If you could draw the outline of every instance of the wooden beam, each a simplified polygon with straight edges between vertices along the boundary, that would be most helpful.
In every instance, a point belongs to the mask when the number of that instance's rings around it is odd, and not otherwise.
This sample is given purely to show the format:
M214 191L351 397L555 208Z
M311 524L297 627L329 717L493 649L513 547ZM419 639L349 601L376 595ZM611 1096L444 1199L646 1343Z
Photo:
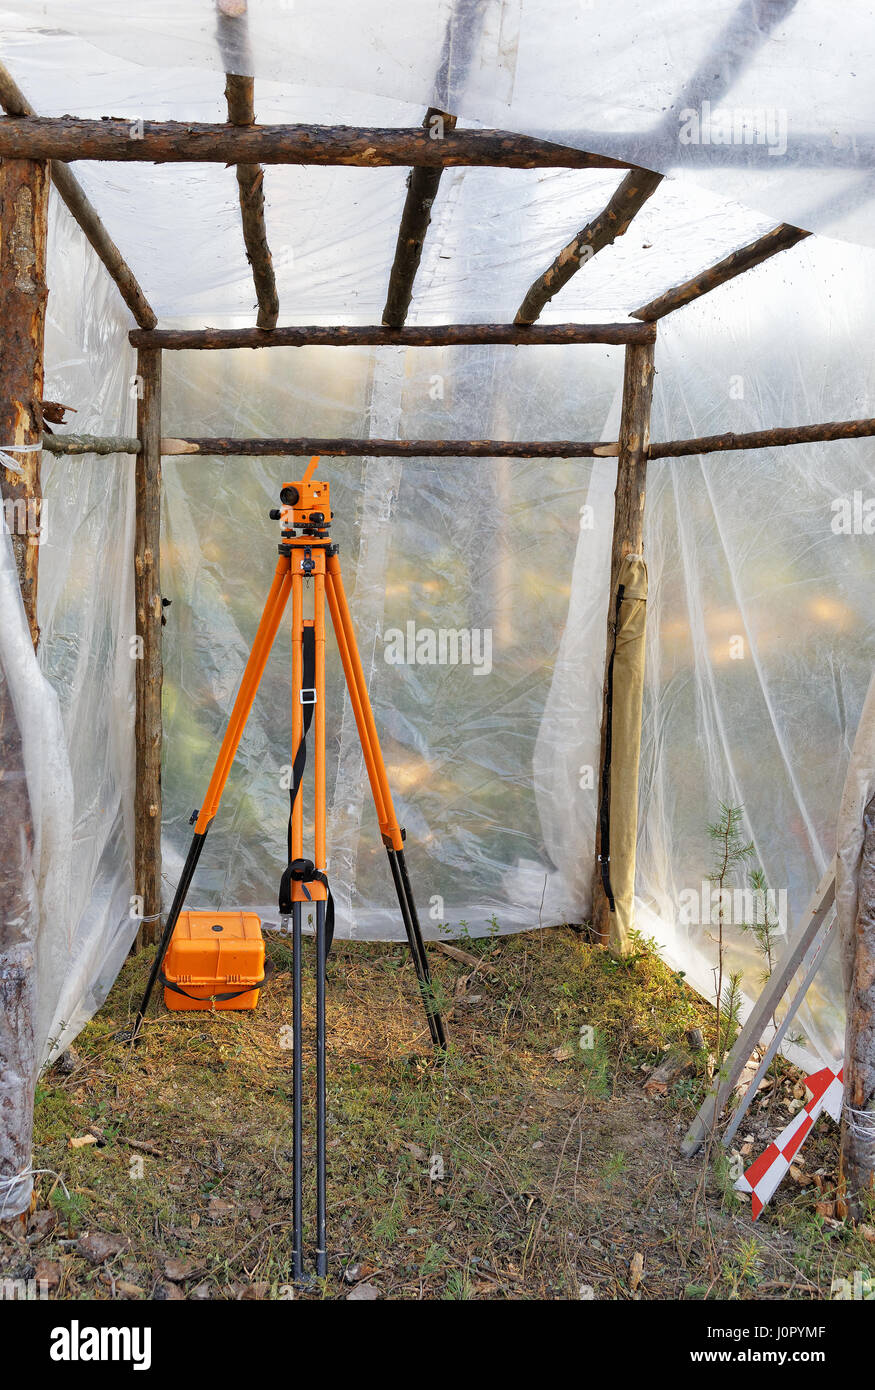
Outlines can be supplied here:
M382 319L382 323L387 327L398 328L404 324L412 297L414 280L420 264L425 237L431 220L431 211L443 171L442 167L429 167L417 166L412 169L407 182L407 189ZM430 106L423 121L423 128L430 132L435 129L435 121L441 122L441 139L446 131L455 129L456 117Z
M161 822L162 690L163 676L161 630L162 611L160 569L161 457L161 352L156 348L140 348L137 357L138 396L137 431L142 446L135 464L136 519L134 567L136 632L138 640L136 671L135 752L136 774L135 797L135 894L142 899L142 914L145 920L138 935L138 945L153 943L160 935L157 915L161 910Z
M483 344L514 345L615 344L655 341L655 329L650 325L635 323L568 324L522 326L502 324L467 324L389 328L381 326L318 326L280 327L268 332L255 329L220 329L209 327L197 330L171 329L150 331L134 330L128 336L135 347L151 346L171 350L219 350L235 348L330 346L439 347Z
M607 713L609 706L609 686L608 673L614 633L615 607L613 600L621 564L627 556L643 555L643 529L650 419L654 369L654 348L652 344L636 344L626 347L623 393L611 555L609 612L607 622L607 642L602 714L599 771L596 786L601 790L605 770ZM611 909L603 887L599 858L602 851L601 828L597 817L596 834L596 860L593 876L593 927L596 938L619 955L625 947L613 927Z
M650 322L655 321L698 298L809 236L808 232L788 224L781 224L754 242L732 253L718 263L677 287L668 290L654 300L631 313L631 317Z
M138 454L141 448L139 439L119 436L98 436L87 434L65 434L61 435L44 433L42 441L43 451L59 456L75 456L91 454L104 456L114 454Z
M326 457L474 457L563 458L609 456L618 454L618 444L609 442L470 440L417 440L334 438L285 438L279 439L225 438L163 438L161 445L163 455L242 456L293 456L308 457L316 454Z
M257 327L268 330L276 326L279 310L278 294L271 253L267 240L263 186L264 170L260 163L237 163L236 170L244 240L248 260L251 266L258 304ZM229 121L238 127L249 128L255 126L254 92L254 64L249 43L246 0L217 0L218 39L226 74L225 94Z
M139 162L190 162L340 165L370 168L390 166L462 166L532 168L632 168L628 162L512 132L487 129L467 129L447 132L443 140L432 140L423 128L380 128L302 125L263 125L246 128L217 123L144 121L142 125L118 118L94 120L67 117L0 120L0 157Z
M98 214L70 169L60 161L53 161L51 168L52 182L58 193L113 280L139 327L147 329L155 327L157 319L133 273L102 223ZM35 116L33 109L6 68L0 62L0 103L10 117Z
M513 322L519 324L531 324L537 320L545 306L584 264L626 232L636 214L662 182L663 175L645 170L634 170L626 175L602 212L577 233L575 237L561 250L550 266L530 287Z
M728 433L691 439L652 443L650 447L649 459L686 456L728 451L778 447L816 442L822 442L875 436L875 418L840 422L831 422L793 427L781 427L745 433Z
M0 465L4 508L12 519L8 521L20 586L34 647L38 645L37 593L41 495L39 445L42 439L43 355L47 296L46 259L49 170L46 162L6 159L0 160L0 336L0 447L8 456ZM29 451L16 453L16 446L31 446Z
M162 455L278 456L431 457L483 457L560 458L616 456L620 448L617 442L564 440L549 441L386 439L343 437L236 438L232 437L166 437L161 440ZM875 436L875 418L818 424L650 443L649 460L729 451L777 447ZM58 456L133 454L140 452L140 440L131 437L78 434L43 434L43 450Z
M846 989L846 1031L844 1073L844 1104L839 1189L840 1212L856 1220L863 1218L875 1186L875 799L873 795L865 808L863 824L863 843L858 884L858 904L853 943L853 957Z
M236 168L244 240L248 260L251 266L258 304L257 327L268 331L275 327L279 312L279 300L272 258L267 238L263 187L264 169L260 163L239 163ZM254 104L254 78L229 73L226 77L225 91L229 120L243 128L255 123Z

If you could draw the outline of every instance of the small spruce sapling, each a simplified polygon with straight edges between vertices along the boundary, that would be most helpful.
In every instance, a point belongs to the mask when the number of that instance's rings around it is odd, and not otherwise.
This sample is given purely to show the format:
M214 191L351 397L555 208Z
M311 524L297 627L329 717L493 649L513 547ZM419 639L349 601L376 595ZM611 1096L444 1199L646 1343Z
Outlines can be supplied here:
M728 1001L724 999L724 964L726 905L729 894L727 885L734 872L744 865L754 851L753 843L743 840L741 832L744 808L721 802L719 820L708 826L708 836L714 843L714 862L709 878L717 890L717 934L718 962L716 972L717 1033L715 1049L718 1073L722 1071L725 1055L730 1044L728 1040L733 1030L733 1022L725 1007Z

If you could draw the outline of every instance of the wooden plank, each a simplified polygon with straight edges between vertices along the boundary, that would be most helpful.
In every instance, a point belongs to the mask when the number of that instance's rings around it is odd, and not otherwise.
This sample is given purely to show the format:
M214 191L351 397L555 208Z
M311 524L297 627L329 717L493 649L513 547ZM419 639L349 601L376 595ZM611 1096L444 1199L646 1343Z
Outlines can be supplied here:
M746 433L732 433L650 444L650 459L696 455L715 452L778 447L808 443L875 436L875 419L867 418L851 421L822 423L792 427L782 427Z
M376 128L295 124L265 124L246 129L227 124L171 121L144 121L142 125L117 118L94 120L65 116L57 118L30 117L17 120L0 120L0 157L72 160L82 159L133 162L187 162L344 165L370 168L393 166L457 166L529 168L631 168L628 162L512 132L488 129L466 129L447 132L443 140L434 142L422 128Z
M744 1069L766 1030L772 1017L811 945L816 939L835 901L835 861L834 857L818 884L797 929L790 938L783 954L765 985L726 1059L719 1083L706 1097L686 1135L681 1147L684 1156L691 1156L701 1145L719 1118Z
M607 620L607 642L600 743L599 774L596 785L601 789L606 759L606 718L608 706L608 664L612 646L615 615L613 597L621 563L628 555L643 555L643 528L650 419L654 369L654 348L652 344L636 345L626 347L623 394L611 555L610 588L611 599ZM596 939L619 953L624 948L614 932L610 906L604 890L599 861L601 850L601 830L597 817L596 838L596 860L593 876L593 928Z
M39 450L15 452L15 446L39 445L42 438L43 356L47 297L46 254L49 172L45 162L5 159L0 162L0 333L3 339L0 354L0 446L18 466L1 468L2 489L20 586L34 647L38 646L39 632L37 613L38 568L41 495Z
M680 285L665 292L652 301L631 313L631 317L649 322L653 322L687 304L808 237L810 233L789 224L780 224L754 242L737 250L719 262Z
M576 235L558 254L550 266L530 287L513 322L519 324L530 324L536 321L545 306L564 285L593 257L625 233L639 210L652 195L662 181L662 175L645 170L634 170L626 175L602 212L579 231Z
M243 438L166 438L161 443L162 455L251 456L311 456L315 454L327 457L468 457L563 458L609 456L618 454L617 443L572 441L418 440L336 438L247 439Z
M135 758L136 764L135 807L135 894L142 899L143 918L155 918L161 910L161 825L162 687L163 677L161 627L162 610L160 568L161 465L161 350L147 348L138 350L137 363L138 384L137 429L142 448L136 458L135 604L137 636L140 640L136 670ZM158 921L144 921L138 936L138 945L150 944L159 938Z
M491 344L520 345L610 344L645 343L655 341L655 327L649 324L631 323L594 324L570 323L552 325L466 324L388 328L381 326L319 326L281 327L268 332L257 329L218 329L210 327L196 330L172 329L146 331L134 329L128 337L135 347L158 347L170 350L221 350L233 348L328 346L392 346L415 347Z
M772 1062L777 1055L786 1032L801 1006L814 979L823 962L825 947L830 937L831 923L827 918L805 955L801 965L803 976L802 982L795 992L763 1053L760 1063L744 1094L739 1100L721 1136L721 1142L726 1148L734 1136Z
M853 963L846 989L846 1030L844 1072L844 1103L839 1190L840 1212L857 1221L864 1216L875 1185L875 799L873 795L865 808L863 821L864 833L858 884L858 908L855 926Z
M131 269L105 228L98 214L70 169L61 161L53 161L51 168L52 182L58 193L113 280L139 327L149 329L157 325L157 318ZM9 116L34 116L33 109L4 65L0 62L0 102Z

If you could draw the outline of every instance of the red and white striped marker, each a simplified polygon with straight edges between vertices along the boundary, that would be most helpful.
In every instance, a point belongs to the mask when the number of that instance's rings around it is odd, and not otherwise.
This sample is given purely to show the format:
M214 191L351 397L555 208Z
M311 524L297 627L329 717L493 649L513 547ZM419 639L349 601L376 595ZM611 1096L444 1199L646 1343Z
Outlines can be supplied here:
M753 1218L757 1219L788 1171L794 1158L821 1112L825 1110L835 1120L840 1119L843 1093L843 1068L837 1071L825 1068L805 1078L805 1084L812 1093L812 1098L793 1118L778 1136L735 1183L736 1190L750 1192Z

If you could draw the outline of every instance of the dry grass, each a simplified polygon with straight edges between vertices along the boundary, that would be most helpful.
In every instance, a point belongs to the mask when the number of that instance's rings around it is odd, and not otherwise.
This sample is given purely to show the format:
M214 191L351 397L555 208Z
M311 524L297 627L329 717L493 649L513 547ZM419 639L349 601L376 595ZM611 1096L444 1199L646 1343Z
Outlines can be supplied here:
M642 1092L644 1073L694 1022L711 1034L714 1014L647 948L622 965L569 929L459 944L479 960L476 968L431 949L436 984L450 1019L451 1049L440 1061L431 1052L406 949L340 941L331 960L329 987L329 1279L297 1297L348 1297L352 1281L395 1299L538 1298L827 1297L836 1273L865 1267L866 1241L816 1215L813 1190L791 1189L755 1228L733 1194L712 1177L707 1190L709 1235L691 1201L701 1167L680 1160L677 1143L702 1093L700 1082L687 1081L653 1101ZM120 1046L112 1036L132 1016L151 954L130 959L105 1006L76 1041L77 1060L69 1075L53 1070L41 1082L36 1113L36 1162L60 1176L39 1179L39 1206L54 1213L33 1218L27 1244L14 1229L0 1247L0 1274L48 1277L61 1297L290 1298L291 1113L289 947L279 939L269 947L277 972L255 1013L172 1013L154 1006L140 1047ZM83 1256L79 1239L100 1232L125 1237L125 1250L97 1263ZM313 979L308 973L304 1008L307 1055L312 1047ZM828 1121L821 1121L820 1156L830 1164L835 1148ZM306 1162L312 1175L312 1113L308 1109ZM69 1140L90 1133L101 1143L70 1149ZM581 1027L593 1027L592 1048L581 1047ZM312 1182L305 1192L308 1219L312 1218ZM776 1101L768 1133L778 1129Z

